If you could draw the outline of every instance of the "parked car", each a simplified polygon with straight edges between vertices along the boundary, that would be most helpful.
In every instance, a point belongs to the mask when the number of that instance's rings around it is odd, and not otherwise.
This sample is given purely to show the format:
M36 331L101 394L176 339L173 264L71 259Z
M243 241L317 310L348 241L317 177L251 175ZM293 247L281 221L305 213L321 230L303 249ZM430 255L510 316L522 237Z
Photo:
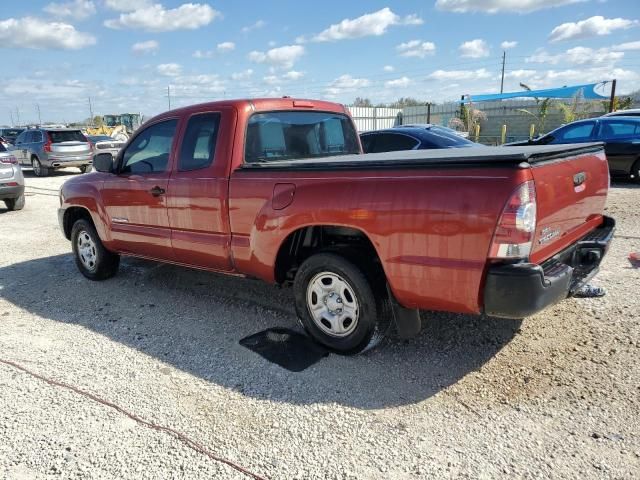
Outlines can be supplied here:
M83 133L78 129L40 128L34 128L23 131L17 138L11 150L21 165L32 166L35 176L47 176L54 169L70 167L78 167L83 173L91 169L93 158L93 148Z
M608 113L603 115L603 117L620 116L640 116L640 109L628 109L624 110L620 110Z
M457 134L454 130L436 125L426 124L422 125L409 125L380 130L360 133L360 137L364 153L374 153L407 150L458 148L477 146L479 145Z
M100 153L110 153L112 157L116 157L119 151L126 143L115 139L107 135L90 135L86 137L94 146L94 155Z
M605 142L605 149L611 176L628 176L640 182L640 117L612 117L601 117L573 122L558 128L547 134L531 140L506 144L506 146L581 143L600 141Z
M19 128L14 128L2 127L0 130L0 137L4 138L6 142L13 144L18 136L25 129Z
M420 331L419 309L522 318L570 296L595 274L613 236L614 220L603 215L608 185L607 164L602 144L531 147L482 147L362 154L355 127L346 107L330 102L281 98L212 102L179 109L156 116L139 129L113 162L110 154L96 154L93 173L65 181L60 193L59 223L66 238L70 240L77 267L87 279L102 280L116 275L122 254L293 286L293 301L302 324L312 337L334 351L353 354L372 347L389 333L393 317L400 336L408 337Z
M4 146L0 144L0 200L3 200L8 210L20 210L24 208L25 202L24 190L25 186L23 174L17 160Z

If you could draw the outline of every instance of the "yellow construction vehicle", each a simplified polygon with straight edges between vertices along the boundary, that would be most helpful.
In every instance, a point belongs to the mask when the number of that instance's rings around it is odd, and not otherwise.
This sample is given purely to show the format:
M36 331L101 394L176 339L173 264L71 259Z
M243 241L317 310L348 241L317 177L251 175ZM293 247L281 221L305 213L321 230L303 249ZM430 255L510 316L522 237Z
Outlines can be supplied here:
M85 128L86 135L105 135L110 136L116 140L126 142L131 134L141 125L141 114L119 114L117 115L105 115L98 118L97 125Z

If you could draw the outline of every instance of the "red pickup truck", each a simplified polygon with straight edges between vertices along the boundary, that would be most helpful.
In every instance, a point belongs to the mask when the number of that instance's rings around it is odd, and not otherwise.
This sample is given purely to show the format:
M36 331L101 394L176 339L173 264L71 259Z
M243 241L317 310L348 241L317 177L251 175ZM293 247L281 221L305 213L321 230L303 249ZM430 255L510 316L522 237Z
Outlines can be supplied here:
M116 274L121 254L292 285L296 311L308 333L335 352L358 353L378 343L394 323L401 337L416 334L420 327L419 308L521 319L571 295L595 274L613 236L614 220L602 215L609 185L607 161L601 144L477 148L397 152L362 155L358 135L346 108L334 103L286 98L213 102L170 111L153 118L138 130L113 162L109 154L94 157L95 172L70 179L61 187L59 221L65 236L70 239L78 268L88 279L103 280Z

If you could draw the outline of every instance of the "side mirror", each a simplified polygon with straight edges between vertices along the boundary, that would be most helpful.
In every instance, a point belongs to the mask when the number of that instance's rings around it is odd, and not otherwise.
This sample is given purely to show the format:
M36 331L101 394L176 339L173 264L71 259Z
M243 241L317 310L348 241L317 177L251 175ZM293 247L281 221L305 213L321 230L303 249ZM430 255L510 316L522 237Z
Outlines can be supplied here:
M113 167L113 156L109 153L100 153L95 155L93 161L93 166L95 170L100 172L107 173L113 173L114 168Z

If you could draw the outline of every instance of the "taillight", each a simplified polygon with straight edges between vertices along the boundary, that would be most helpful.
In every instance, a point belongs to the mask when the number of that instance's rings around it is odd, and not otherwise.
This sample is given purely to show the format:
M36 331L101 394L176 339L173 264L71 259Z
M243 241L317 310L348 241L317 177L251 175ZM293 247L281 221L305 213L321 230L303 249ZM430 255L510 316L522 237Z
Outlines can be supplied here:
M528 257L531 251L533 239L536 227L536 198L534 182L530 180L522 184L513 192L504 208L495 231L489 255L490 259L524 259Z
M18 163L16 157L12 156L8 156L4 157L0 157L0 163L9 164L16 164Z
M52 150L51 144L52 145L51 139L48 134L48 133L45 132L46 140L45 144L43 146L43 150L47 152L51 152Z

